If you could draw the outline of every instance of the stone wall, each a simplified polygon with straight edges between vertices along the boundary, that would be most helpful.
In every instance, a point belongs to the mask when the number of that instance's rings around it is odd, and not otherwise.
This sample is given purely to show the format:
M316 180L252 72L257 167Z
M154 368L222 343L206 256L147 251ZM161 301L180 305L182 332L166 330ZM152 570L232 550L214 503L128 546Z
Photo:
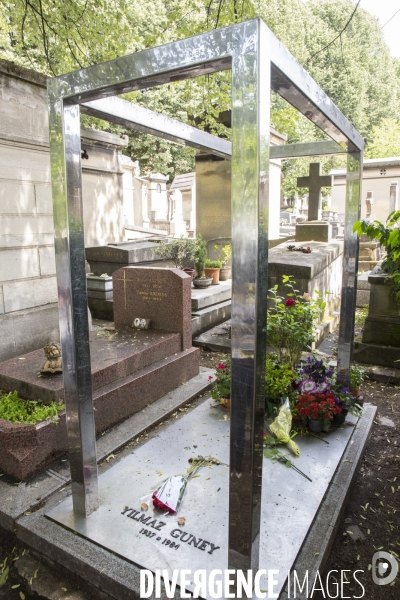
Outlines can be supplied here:
M0 61L0 361L37 348L58 337L58 320L49 151L46 88L46 78L41 74L19 67L7 61ZM83 193L85 205L85 236L87 245L98 245L122 240L124 233L121 152L127 141L108 133L83 130L82 145L90 158L83 161Z
M365 159L363 166L363 173L361 199L361 218L366 218L367 214L367 208L366 199L368 190L373 193L373 203L371 210L370 220L376 219L384 222L390 212L396 208L390 206L390 187L392 183L396 182L400 190L400 157L391 157L393 158L373 159ZM334 176L334 184L331 191L332 196L331 205L337 209L340 214L344 214L345 210L346 178L346 172L343 168L329 172Z
M200 154L196 156L196 231L202 235L206 241L218 238L230 238L232 226L231 221L231 161L208 154ZM270 160L269 181L269 188L270 192L268 234L269 239L279 239L281 194L281 160ZM270 143L274 146L283 144L287 137L280 134L271 127Z

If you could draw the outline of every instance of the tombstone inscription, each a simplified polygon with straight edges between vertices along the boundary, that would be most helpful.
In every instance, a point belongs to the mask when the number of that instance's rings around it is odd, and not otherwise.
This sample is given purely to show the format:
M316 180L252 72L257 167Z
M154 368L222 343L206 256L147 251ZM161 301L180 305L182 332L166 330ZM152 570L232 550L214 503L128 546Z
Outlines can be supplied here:
M114 321L116 329L131 327L135 319L150 319L150 328L162 331L181 333L182 351L191 348L192 344L191 305L191 277L181 270L173 268L169 269L146 267L125 267L113 273L114 303Z

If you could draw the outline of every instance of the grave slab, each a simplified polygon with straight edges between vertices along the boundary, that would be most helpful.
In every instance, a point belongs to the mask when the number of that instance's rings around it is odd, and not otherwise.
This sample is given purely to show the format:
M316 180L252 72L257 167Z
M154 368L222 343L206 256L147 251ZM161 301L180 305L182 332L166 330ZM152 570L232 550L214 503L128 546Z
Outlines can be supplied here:
M50 510L47 517L141 567L151 569L190 569L224 569L228 568L227 541L228 501L229 419L222 408L215 408L208 400L100 476L100 508L85 519L74 516L70 497ZM263 490L260 541L260 568L279 569L277 592L283 588L288 570L294 562L340 460L353 434L356 419L350 417L347 423L328 435L329 445L316 438L296 438L302 454L294 463L311 478L312 483L283 465L263 459ZM142 500L156 489L166 477L185 473L189 457L211 455L221 461L221 465L203 469L197 478L189 482L179 515L185 517L185 526L178 526L176 515L163 515L151 507L146 513L141 511ZM265 590L268 584L264 579L260 586ZM155 534L149 538L145 530Z
M205 289L195 288L191 289L191 299L192 311L196 312L200 310L231 299L232 293L232 284L231 280L220 282L218 286L211 286Z
M117 244L111 244L107 246L89 247L85 249L85 254L93 275L100 276L105 273L110 276L117 270L124 266L132 264L140 264L162 260L157 254L157 248L158 244L148 240L144 241L136 241L124 242Z
M167 419L181 407L203 393L207 391L210 386L209 376L215 374L211 369L200 367L200 373L191 379L185 384L166 394L137 413L108 430L97 438L96 450L97 454L97 463L103 461L113 453L119 451L133 439L143 434L151 428ZM54 462L45 469L27 480L16 485L15 480L5 475L0 478L0 526L8 531L14 531L17 519L24 515L36 511L51 495L65 487L70 481L70 472L68 456ZM121 453L126 452L126 447ZM105 461L107 468L109 463Z

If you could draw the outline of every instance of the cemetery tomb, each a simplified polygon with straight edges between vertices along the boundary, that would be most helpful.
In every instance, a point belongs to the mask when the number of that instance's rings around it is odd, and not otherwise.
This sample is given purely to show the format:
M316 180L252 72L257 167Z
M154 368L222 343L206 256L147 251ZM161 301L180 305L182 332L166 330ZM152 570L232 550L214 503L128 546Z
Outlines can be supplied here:
M275 522L286 538L279 543L280 548L294 547L281 556L289 567L313 519L350 436L351 424L340 430L327 458L322 449L310 452L308 461L323 458L322 463L314 466L312 510L299 526L290 521L300 494L293 479L274 470L277 480L268 479L271 467L263 467L265 344L268 230L269 159L348 152L349 173L343 257L341 319L338 353L341 374L346 381L351 358L357 265L357 240L350 227L358 216L360 170L364 143L360 135L260 20L256 19L124 57L79 71L49 80L50 126L57 269L59 280L61 338L65 365L69 368L64 374L70 441L72 497L48 513L49 517L130 560L154 570L164 563L173 566L181 554L189 568L206 566L223 537L225 552L218 557L219 565L245 570L269 561L274 548L267 537ZM90 358L86 312L86 283L80 178L80 149L79 128L80 104L85 112L213 153L224 159L232 158L232 365L231 410L229 419L210 416L207 402L167 429L165 435L143 446L144 450L111 468L100 480L99 494L96 461L95 431L90 372ZM140 121L132 104L114 95L232 68L232 143L153 113ZM185 533L197 539L187 543L189 554L176 547L176 526L149 521L139 531L127 528L130 522L135 528L143 494L149 494L163 475L183 475L187 464L185 448L198 452L209 452L229 469L226 475L219 467L201 481L202 494L197 494L191 509L189 481L185 509ZM269 148L269 117L270 87L333 138L308 148L308 144ZM121 326L128 326L131 318L151 318L130 309L128 267L118 283ZM280 486L284 497L275 498L278 511L263 518L263 510ZM183 349L188 331L185 325L179 336ZM154 295L146 291L149 306L161 291ZM134 556L132 530L139 541ZM208 486L216 483L214 477L222 481L216 489ZM294 545L291 537L296 531L299 537ZM169 531L164 537L151 530L162 531ZM117 549L115 533L120 530ZM303 467L312 471L310 462ZM303 456L309 455L305 446Z
M95 413L95 429L98 434L133 414L193 377L199 373L199 350L191 347L190 277L181 271L174 269L144 268L128 268L115 272L116 329L106 327L90 333L91 372ZM21 480L28 477L68 451L65 414L62 412L58 426L50 421L37 425L21 425L2 421L0 425L0 441L4 449L0 455L0 470ZM21 397L28 399L40 399L45 402L64 401L64 383L62 374L40 375L44 360L43 350L39 350L0 363L0 389L18 392ZM150 328L143 330L131 328L136 317L150 320ZM119 284L119 275L126 270L128 274L125 283ZM134 291L131 287L133 274L136 273Z
M166 569L171 577L172 570L189 569L192 574L196 570L228 569L228 545L227 547L230 425L229 411L209 399L167 428L99 477L101 507L86 518L73 513L71 496L48 512L47 517L59 523L145 569ZM311 481L283 464L263 458L263 486L270 491L263 498L261 509L260 546L259 568L280 570L274 592L279 594L285 584L285 580L322 501L342 456L351 441L356 419L350 416L345 424L325 438L328 443L311 436L297 436L296 441L300 447L300 458L290 457L295 464ZM170 514L153 506L151 496L169 476L185 474L190 464L188 460L200 456L216 458L219 463L200 469L194 479L189 479L181 506L177 514ZM267 576L261 578L261 589L267 589ZM184 523L180 525L178 519L183 517ZM193 585L188 585L187 590L193 590Z

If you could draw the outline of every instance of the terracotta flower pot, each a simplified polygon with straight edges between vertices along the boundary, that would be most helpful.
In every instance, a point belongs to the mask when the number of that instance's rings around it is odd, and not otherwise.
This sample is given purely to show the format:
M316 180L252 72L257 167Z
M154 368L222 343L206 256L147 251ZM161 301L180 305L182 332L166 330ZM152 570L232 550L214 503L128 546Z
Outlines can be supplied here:
M231 277L231 267L225 266L221 268L219 278L220 281L226 281L230 279Z
M186 273L190 276L191 276L192 281L193 281L195 270L193 269L187 268L182 270Z
M358 398L360 395L360 391L359 387L355 388L350 387L350 391L353 397Z
M205 273L206 277L211 277L212 279L212 284L214 285L219 284L219 282L220 268L205 268Z

